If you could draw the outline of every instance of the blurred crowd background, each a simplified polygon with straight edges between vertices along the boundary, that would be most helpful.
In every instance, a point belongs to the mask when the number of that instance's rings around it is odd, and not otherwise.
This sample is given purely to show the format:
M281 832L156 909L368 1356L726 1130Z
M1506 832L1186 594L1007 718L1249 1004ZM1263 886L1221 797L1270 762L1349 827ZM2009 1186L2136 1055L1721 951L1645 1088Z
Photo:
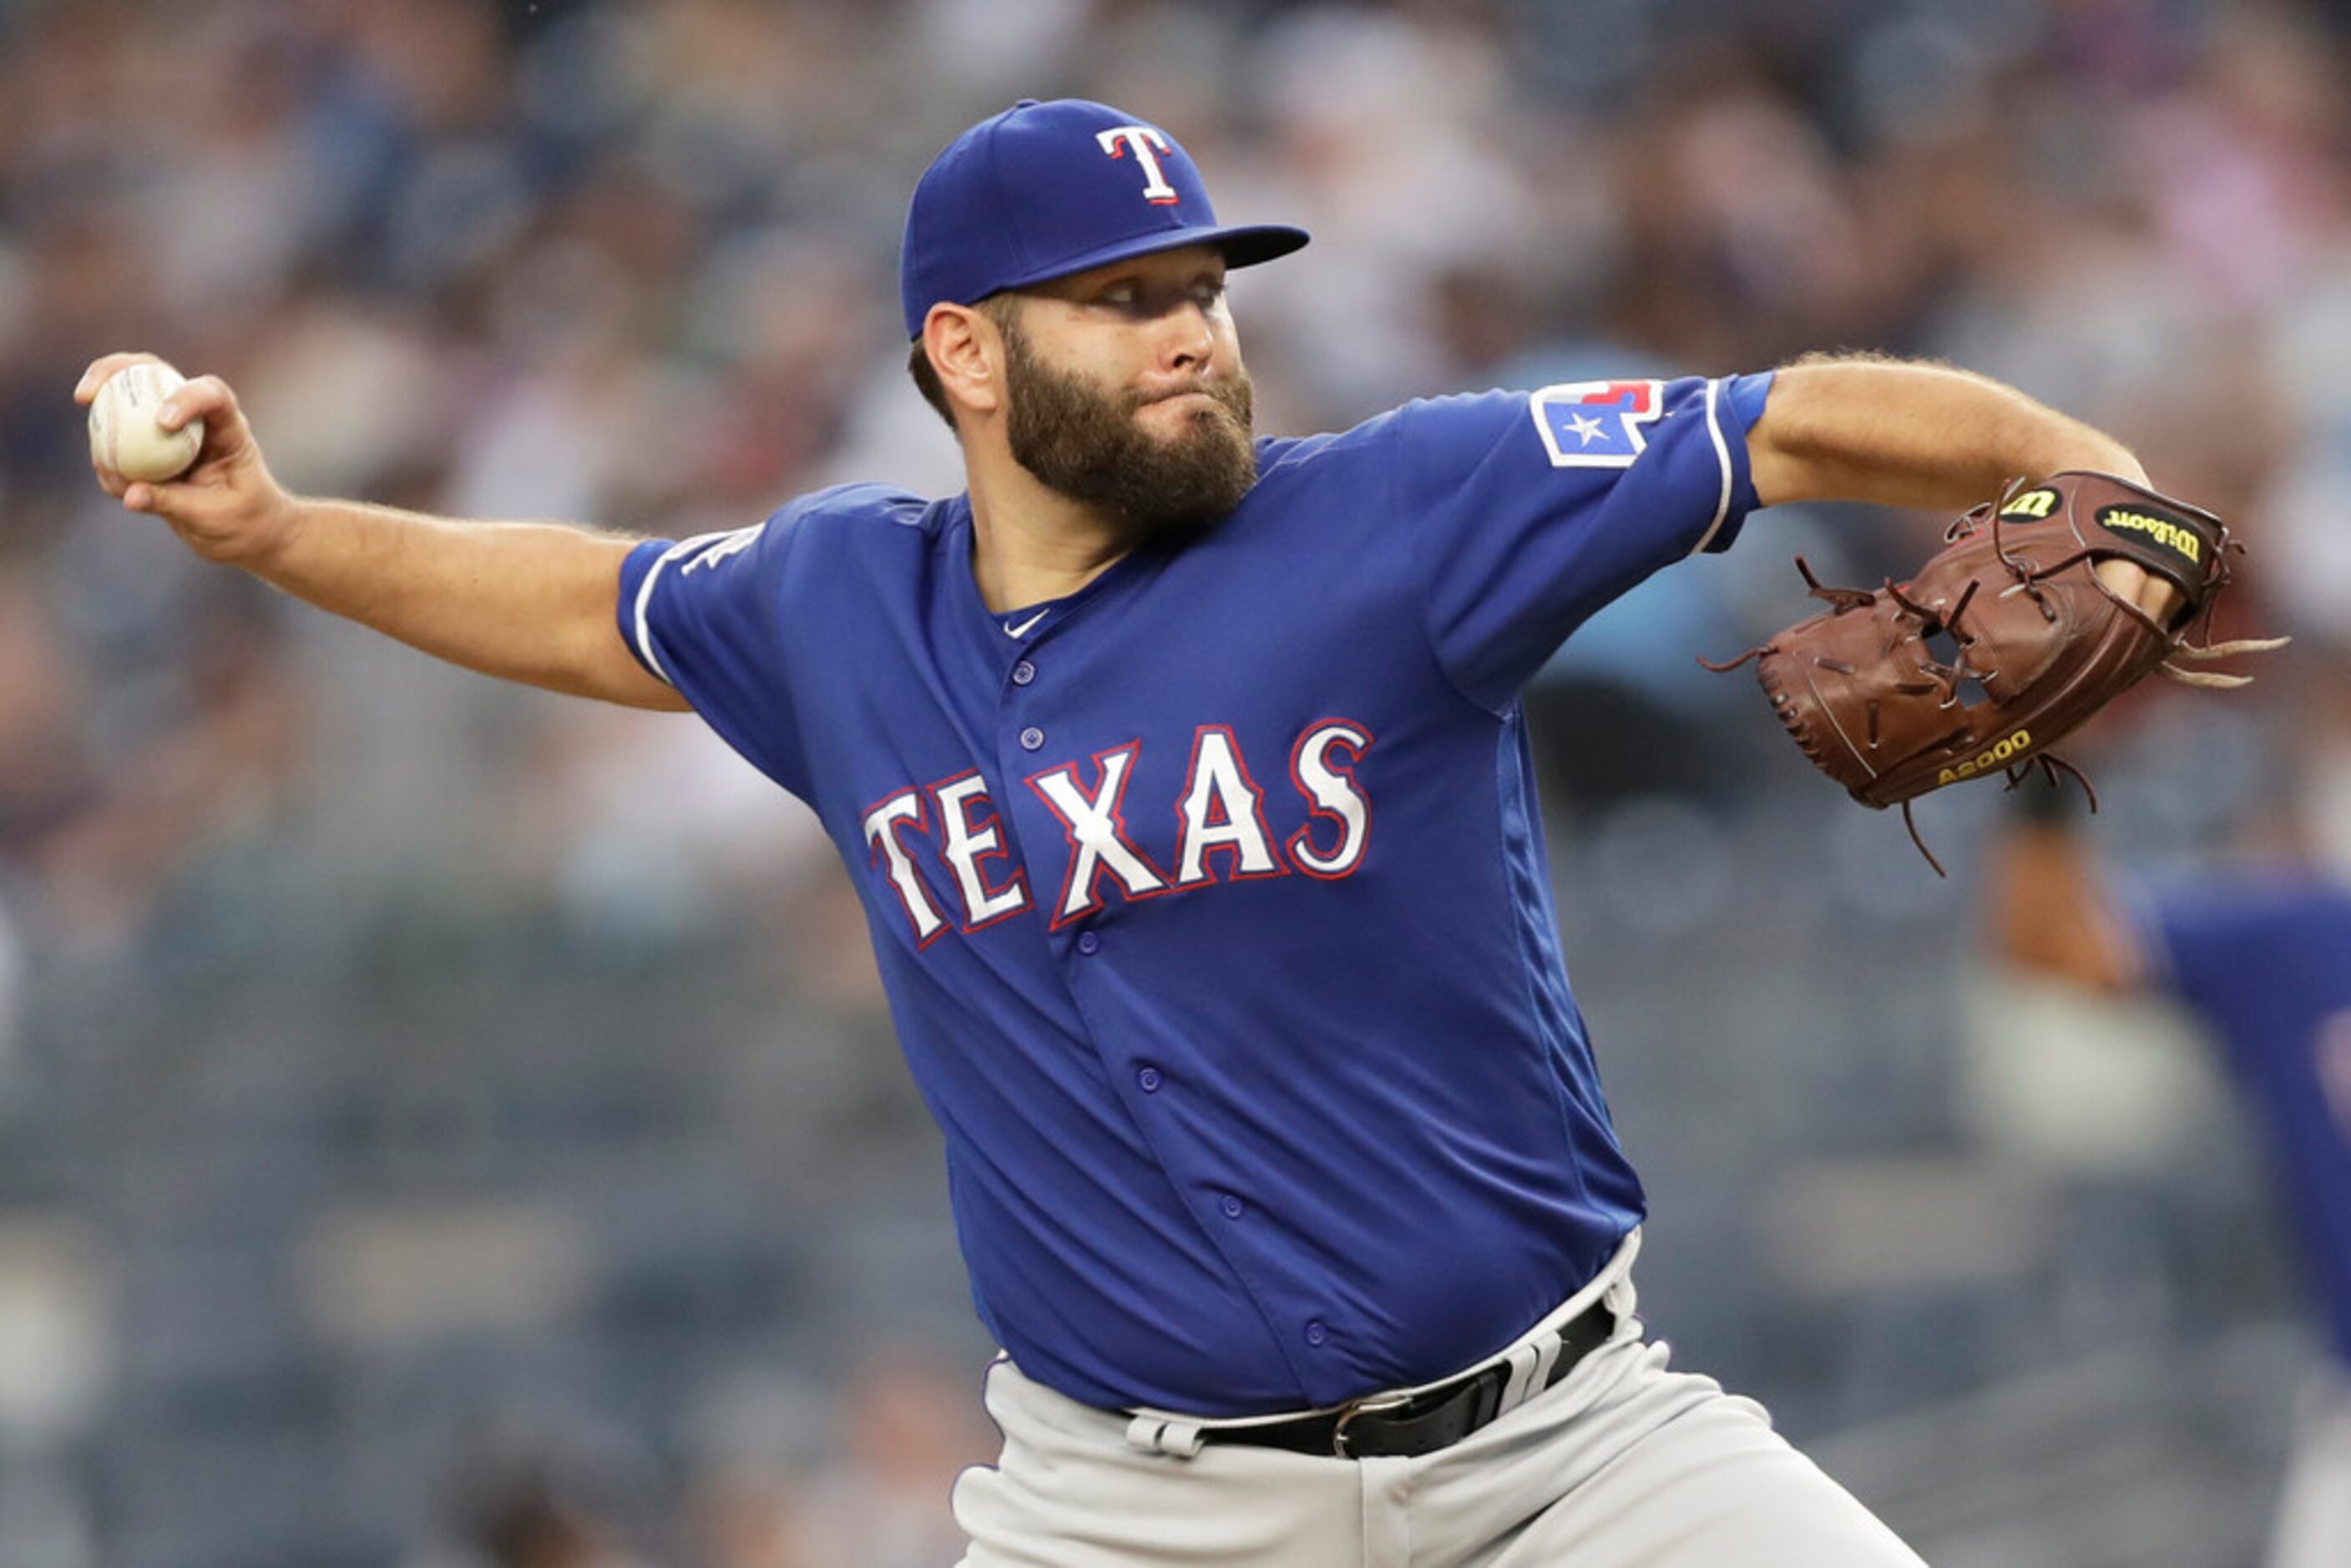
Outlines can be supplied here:
M852 897L812 821L690 719L602 710L441 668L192 559L91 484L72 385L98 352L133 346L232 381L287 484L473 517L557 517L670 536L753 522L797 491L853 476L957 488L954 447L906 381L893 289L903 204L921 167L959 128L1023 95L1102 97L1183 137L1228 219L1302 223L1314 247L1233 287L1266 430L1336 428L1417 393L1598 376L1758 370L1813 348L1938 356L2005 378L2136 443L2159 486L2236 518L2252 553L2220 631L2295 633L2249 693L2137 693L2074 751L2102 784L2101 847L2154 867L2294 831L2351 867L2351 103L2343 5L2125 0L1404 0L1391 5L1152 0L0 0L0 1563L9 1568L455 1568L485 1563L896 1568L952 1563L947 1481L993 1448L976 1395L985 1356L946 1218L938 1147L895 1055ZM1739 551L1669 572L1591 625L1533 692L1568 951L1622 1131L1653 1189L1643 1307L1690 1362L1771 1403L1783 1427L1943 1564L2252 1563L2310 1335L2260 1160L2199 1044L2169 1018L2019 989L1980 955L1972 882L1999 791L1959 790L1918 812L1950 882L1788 748L1747 678L1699 671L1805 612L1792 553L1865 583L1918 557L1942 520L1829 507L1758 518Z

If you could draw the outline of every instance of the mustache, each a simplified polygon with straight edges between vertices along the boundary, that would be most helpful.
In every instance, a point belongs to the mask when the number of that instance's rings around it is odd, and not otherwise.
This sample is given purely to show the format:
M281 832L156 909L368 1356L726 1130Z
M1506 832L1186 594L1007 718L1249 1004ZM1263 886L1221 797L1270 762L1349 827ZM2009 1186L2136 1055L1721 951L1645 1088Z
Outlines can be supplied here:
M1196 394L1205 395L1230 413L1245 418L1251 400L1246 382L1234 379L1215 381L1198 380L1186 384L1155 392L1131 391L1124 395L1127 412L1131 413L1156 403Z

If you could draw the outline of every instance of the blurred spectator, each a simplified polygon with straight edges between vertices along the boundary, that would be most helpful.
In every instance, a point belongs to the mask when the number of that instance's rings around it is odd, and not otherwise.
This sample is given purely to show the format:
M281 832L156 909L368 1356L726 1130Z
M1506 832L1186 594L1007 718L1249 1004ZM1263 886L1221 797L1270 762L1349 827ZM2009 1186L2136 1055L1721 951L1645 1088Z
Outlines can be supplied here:
M2248 822L2255 852L2245 862L2154 879L2105 870L2059 800L2024 797L2042 821L2018 824L2000 838L1987 898L1994 949L2011 963L2103 993L2146 992L2180 1003L2210 1031L2243 1096L2289 1217L2328 1354L2306 1386L2295 1448L2267 1559L2276 1568L2325 1568L2351 1557L2351 884L2317 855L2335 825L2322 820L2330 800L2306 792L2294 810L2262 813ZM2325 755L2351 737L2343 694L2351 693L2351 663L2335 652L2300 672L2320 732L2334 731L2312 754Z
M814 1568L818 1564L855 1563L863 1568L931 1568L957 1561L966 1544L948 1511L947 1496L959 1471L994 1451L995 1437L971 1406L969 1368L947 1364L923 1346L902 1343L868 1354L831 1396L829 1419L813 1426L789 1407L790 1395L770 1390L768 1409L734 1408L721 1447L705 1468L695 1511L716 1568ZM778 1418L793 1428L778 1439Z
M458 1554L418 1568L650 1568L653 1559L640 1554L658 1520L658 1489L650 1459L635 1444L602 1428L577 1422L556 1424L512 1416L486 1421L459 1440L449 1485L449 1512Z

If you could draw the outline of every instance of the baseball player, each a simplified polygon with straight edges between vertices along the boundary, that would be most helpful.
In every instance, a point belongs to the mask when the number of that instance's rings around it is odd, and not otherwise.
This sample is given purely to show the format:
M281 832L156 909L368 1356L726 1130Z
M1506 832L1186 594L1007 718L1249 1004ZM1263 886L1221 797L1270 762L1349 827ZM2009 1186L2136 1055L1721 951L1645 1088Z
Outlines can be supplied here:
M1995 946L2011 961L2103 991L2151 990L2181 1002L2208 1025L2262 1128L2313 1294L2324 1318L2329 1363L2311 1386L2269 1550L2271 1568L2337 1568L2351 1561L2351 884L2313 863L2269 859L2155 886L2133 899L2111 893L2076 832L2061 814L2044 810L2038 821L2012 825L1998 842L1987 887Z
M1757 506L1829 496L1958 511L2010 476L2077 467L2145 476L2116 442L1991 382L1937 367L1822 360L1758 375L1596 382L1416 402L1336 435L1257 438L1227 275L1303 246L1298 229L1219 224L1192 160L1166 131L1102 103L1021 102L954 141L919 182L906 224L901 288L914 377L959 439L969 488L938 502L872 484L821 490L734 532L642 543L549 524L473 524L287 495L272 479L228 387L201 377L169 399L167 422L208 421L198 465L172 484L103 483L200 550L446 659L503 677L644 707L689 709L819 815L858 883L905 1057L946 1136L948 1186L978 1314L1002 1347L984 1396L1005 1437L1000 1463L966 1472L952 1498L974 1568L1004 1563L1892 1565L1917 1558L1740 1399L1669 1364L1633 1312L1643 1189L1614 1134L1561 956L1519 688L1581 621L1670 560L1729 546ZM83 398L133 356L108 356L86 373Z

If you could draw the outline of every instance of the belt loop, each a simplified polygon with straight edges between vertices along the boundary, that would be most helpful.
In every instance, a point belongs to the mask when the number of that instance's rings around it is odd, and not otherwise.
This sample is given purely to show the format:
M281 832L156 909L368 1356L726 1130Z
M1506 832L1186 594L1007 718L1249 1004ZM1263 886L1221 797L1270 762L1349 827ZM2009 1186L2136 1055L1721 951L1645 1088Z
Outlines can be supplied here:
M1204 1443L1202 1428L1198 1424L1148 1415L1135 1415L1127 1425L1124 1438L1130 1447L1143 1452L1155 1452L1189 1459L1199 1452Z
M1543 1367L1538 1346L1530 1344L1515 1348L1508 1355L1509 1373L1499 1403L1499 1412L1508 1412L1522 1403L1539 1385L1539 1377ZM1554 1339L1549 1342L1555 1348L1558 1342Z
M1536 1367L1530 1382L1530 1395L1545 1390L1550 1386L1553 1369L1565 1348L1562 1334L1555 1333L1545 1338L1537 1347Z

